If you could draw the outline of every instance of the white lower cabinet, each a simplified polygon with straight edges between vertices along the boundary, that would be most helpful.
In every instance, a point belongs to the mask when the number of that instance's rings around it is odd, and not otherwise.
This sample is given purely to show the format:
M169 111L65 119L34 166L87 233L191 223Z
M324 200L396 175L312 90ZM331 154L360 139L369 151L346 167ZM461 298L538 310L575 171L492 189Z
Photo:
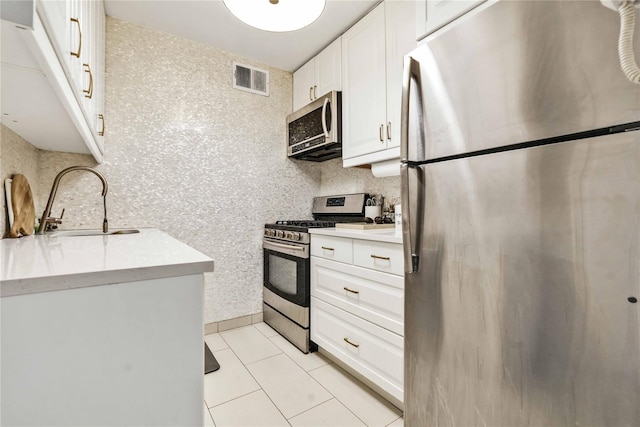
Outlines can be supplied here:
M316 298L312 297L311 321L312 327L312 338L314 342L353 369L401 401L403 397L403 337L398 335Z
M366 381L398 407L403 407L404 331L404 280L402 274L402 248L401 244L329 236L313 235L311 241L311 338L323 351L329 354ZM331 258L330 252L322 247L342 248L338 261ZM345 248L350 249L352 253L344 254ZM400 261L400 269L392 268Z

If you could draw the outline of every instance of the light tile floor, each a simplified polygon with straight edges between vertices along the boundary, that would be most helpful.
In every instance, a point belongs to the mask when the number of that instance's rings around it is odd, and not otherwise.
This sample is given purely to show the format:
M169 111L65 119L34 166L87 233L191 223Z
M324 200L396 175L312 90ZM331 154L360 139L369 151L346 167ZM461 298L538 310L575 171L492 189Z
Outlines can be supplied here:
M358 426L381 427L404 427L402 413L396 408L359 381L318 353L304 354L264 323L260 323L205 336L205 340L222 367L218 371L205 375L205 403L204 408L205 426L227 427L298 426L353 427Z

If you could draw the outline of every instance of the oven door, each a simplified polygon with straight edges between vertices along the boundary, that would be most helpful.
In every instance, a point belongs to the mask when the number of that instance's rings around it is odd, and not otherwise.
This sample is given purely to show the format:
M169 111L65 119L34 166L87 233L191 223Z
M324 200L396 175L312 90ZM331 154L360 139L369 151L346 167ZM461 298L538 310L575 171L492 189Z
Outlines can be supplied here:
M281 298L302 307L309 307L310 299L310 268L309 245L274 240L265 238L263 242L264 266L264 287Z

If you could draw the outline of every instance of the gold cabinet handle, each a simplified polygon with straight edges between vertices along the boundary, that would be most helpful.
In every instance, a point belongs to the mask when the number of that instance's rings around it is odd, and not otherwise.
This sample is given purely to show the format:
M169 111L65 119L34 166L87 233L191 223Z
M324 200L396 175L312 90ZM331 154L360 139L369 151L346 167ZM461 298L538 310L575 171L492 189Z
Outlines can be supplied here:
M78 32L79 36L79 40L77 50L77 52L70 51L70 54L78 58L80 57L82 44L82 36L81 27L78 19L76 18L70 18L70 21L76 23L77 25Z
M103 114L98 114L98 119L102 121L102 127L100 131L98 133L99 136L104 136L105 128L105 122Z
M358 348L361 345L357 344L356 344L352 342L346 337L344 338L343 338L345 342L349 344L354 347Z
M350 289L346 287L343 287L344 290L351 293L355 294L359 294L359 291Z
M382 123L379 128L379 138L381 142L384 142L383 134L383 130L384 126Z
M93 78L91 70L89 64L85 63L83 65L85 68L85 73L86 71L89 75L89 86L88 90L83 90L84 94L85 92L85 97L90 99L92 98L93 90Z
M314 99L317 99L318 95L317 94L317 87L315 84L313 87Z
M388 122L387 127L387 139L390 140L391 140L391 124L392 123Z
M311 102L313 99L313 86L310 86L309 91L309 98Z
M376 259L389 261L390 259L390 257L385 257L379 256L372 254L371 257L372 258Z
M335 249L334 248L322 246L321 248L324 250L335 251Z

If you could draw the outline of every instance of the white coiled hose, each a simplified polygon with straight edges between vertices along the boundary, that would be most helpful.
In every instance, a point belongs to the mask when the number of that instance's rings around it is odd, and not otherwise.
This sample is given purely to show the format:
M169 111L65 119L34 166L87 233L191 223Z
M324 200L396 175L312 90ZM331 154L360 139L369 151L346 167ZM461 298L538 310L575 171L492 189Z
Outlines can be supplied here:
M618 10L620 16L621 22L618 50L622 70L626 77L632 82L636 84L640 84L640 69L636 63L633 48L633 35L635 23L635 9L633 0L627 0L622 3Z

